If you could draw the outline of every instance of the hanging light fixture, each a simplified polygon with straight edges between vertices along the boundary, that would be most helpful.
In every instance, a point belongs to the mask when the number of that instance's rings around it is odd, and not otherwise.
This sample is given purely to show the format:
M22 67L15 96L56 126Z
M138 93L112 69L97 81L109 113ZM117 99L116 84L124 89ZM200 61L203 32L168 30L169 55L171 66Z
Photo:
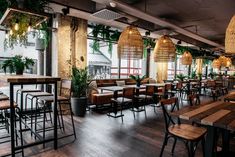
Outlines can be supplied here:
M182 56L181 61L182 65L191 65L192 63L192 56L190 52L189 51L185 51L183 55Z
M176 54L175 51L175 47L172 41L168 36L164 35L163 36L159 38L155 46L154 51L154 61L157 62L173 62L175 59Z
M230 67L232 65L232 61L231 58L227 57L226 60L226 66L224 67Z
M219 59L214 59L212 63L212 67L214 68L218 68L218 70L221 66L221 63Z
M121 34L118 41L118 58L127 59L142 59L143 55L143 40L141 35L137 28L133 26L129 26L124 29L124 30Z
M220 55L219 60L221 64L221 66L224 66L225 68L227 61L227 57L223 56L221 56Z
M19 29L19 20L17 18L14 26L14 28L17 32Z
M230 21L230 22L226 30L225 41L225 52L228 53L235 53L235 14Z

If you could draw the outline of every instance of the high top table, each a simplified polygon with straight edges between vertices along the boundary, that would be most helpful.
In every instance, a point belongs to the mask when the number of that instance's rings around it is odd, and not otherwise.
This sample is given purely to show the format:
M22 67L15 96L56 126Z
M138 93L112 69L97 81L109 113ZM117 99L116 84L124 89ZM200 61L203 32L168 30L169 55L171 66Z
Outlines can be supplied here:
M59 77L43 76L39 75L23 74L25 75L2 74L4 75L0 75L0 81L3 82L9 83L10 91L10 119L11 139L11 156L14 157L15 157L15 152L18 150L32 146L40 144L51 141L54 141L54 149L57 149L57 117L58 113L57 108L57 82L61 80ZM21 89L26 83L27 85L34 84L50 84L54 85L54 131L54 137L49 139L47 139L40 141L28 144L21 146L15 146L14 137L15 132L14 123L15 118L14 97L14 86L19 85L21 85Z

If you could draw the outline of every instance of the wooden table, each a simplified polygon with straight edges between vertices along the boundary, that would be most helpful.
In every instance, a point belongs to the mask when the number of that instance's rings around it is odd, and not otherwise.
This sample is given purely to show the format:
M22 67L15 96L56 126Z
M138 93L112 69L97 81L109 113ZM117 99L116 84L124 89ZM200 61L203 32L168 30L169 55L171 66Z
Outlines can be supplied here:
M200 124L205 125L207 128L207 132L205 148L205 156L208 157L213 157L214 155L215 142L216 138L216 133L218 129L222 130L223 134L223 149L222 149L225 153L229 151L229 139L230 131L235 131L235 105L231 103L227 102L218 101L216 102L204 105L194 106L190 107L186 107L172 113L170 114L173 116L179 117L181 119L187 120L192 122L196 122Z
M44 76L36 75L25 74L23 75L13 75L9 74L3 75L0 75L0 81L9 83L10 91L10 119L11 139L11 156L14 157L15 157L15 152L18 150L20 150L27 147L32 146L39 144L46 143L44 142L54 141L54 149L57 149L57 117L58 113L57 108L57 82L61 80L59 79L61 78L57 77ZM53 84L54 86L54 137L50 139L47 139L43 141L40 141L21 146L15 146L14 138L15 130L14 126L15 114L15 109L13 105L14 103L14 86L17 85L21 85L22 88L24 84Z

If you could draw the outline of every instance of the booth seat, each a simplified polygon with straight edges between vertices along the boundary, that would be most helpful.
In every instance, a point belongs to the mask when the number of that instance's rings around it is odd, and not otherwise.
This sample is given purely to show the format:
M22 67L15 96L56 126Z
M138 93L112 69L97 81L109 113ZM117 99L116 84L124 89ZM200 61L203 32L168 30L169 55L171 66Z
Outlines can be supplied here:
M134 80L127 78L129 79L108 79L96 80L92 80L90 84L89 85L89 96L88 96L90 103L97 106L101 106L102 105L111 103L111 98L113 98L113 92L107 91L100 92L99 87L116 86L117 86L117 81L124 81L125 83L125 85L132 85L136 84ZM141 82L143 83L141 84L146 84L150 82L149 80L151 79L147 78ZM139 93L142 94L144 94L145 93L145 89L140 89ZM119 92L118 95L121 96L122 96L122 92ZM151 80L153 80L152 78Z

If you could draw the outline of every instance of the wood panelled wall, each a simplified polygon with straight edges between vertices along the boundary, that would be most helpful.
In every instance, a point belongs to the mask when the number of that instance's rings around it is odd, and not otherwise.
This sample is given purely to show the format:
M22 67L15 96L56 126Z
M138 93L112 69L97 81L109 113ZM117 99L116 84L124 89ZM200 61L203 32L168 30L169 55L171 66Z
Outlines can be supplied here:
M82 68L86 67L87 63L87 21L85 20L67 16L60 15L58 19L57 41L58 55L58 76L63 78L67 78L70 76L71 72L71 66L74 65L78 67ZM69 63L70 61L71 65Z

